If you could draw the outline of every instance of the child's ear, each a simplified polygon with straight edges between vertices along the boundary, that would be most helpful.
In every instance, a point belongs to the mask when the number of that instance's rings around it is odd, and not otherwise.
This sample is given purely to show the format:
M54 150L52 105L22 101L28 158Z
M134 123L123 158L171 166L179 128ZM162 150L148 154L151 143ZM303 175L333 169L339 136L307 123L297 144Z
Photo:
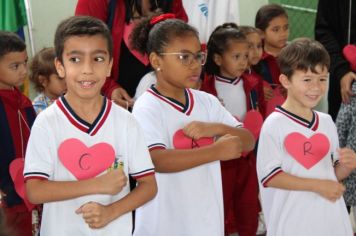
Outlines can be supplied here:
M45 89L47 87L49 82L49 78L46 77L42 75L39 75L38 80L39 78L39 82Z
M286 89L288 89L290 87L291 83L290 79L286 76L286 75L282 74L279 76L279 80L282 86Z
M221 66L222 62L222 58L221 55L215 53L213 56L213 61L214 61L216 65Z
M149 59L150 63L154 70L157 71L158 67L160 71L162 64L162 60L161 58L157 53L153 52L151 54L150 52Z
M56 57L54 63L55 61L55 65L58 75L60 76L58 77L64 78L65 76L65 69L62 63L63 62L59 62L61 61Z

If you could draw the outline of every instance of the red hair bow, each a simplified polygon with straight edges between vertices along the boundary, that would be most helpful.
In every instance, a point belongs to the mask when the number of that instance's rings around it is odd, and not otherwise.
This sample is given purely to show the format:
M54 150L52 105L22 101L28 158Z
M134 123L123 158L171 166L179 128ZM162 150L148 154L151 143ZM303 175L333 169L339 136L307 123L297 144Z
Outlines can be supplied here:
M168 19L172 19L176 18L175 14L171 13L164 13L166 14L162 14L151 18L153 19L150 20L150 25L152 26L164 20Z

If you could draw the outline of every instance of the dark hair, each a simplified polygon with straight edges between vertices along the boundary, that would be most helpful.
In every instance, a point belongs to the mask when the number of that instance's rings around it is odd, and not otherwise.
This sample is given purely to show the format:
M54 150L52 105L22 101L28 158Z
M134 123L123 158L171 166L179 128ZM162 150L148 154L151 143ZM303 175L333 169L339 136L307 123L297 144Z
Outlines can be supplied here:
M297 38L288 45L282 49L278 57L278 62L280 69L281 73L285 75L290 78L296 70L301 70L305 72L310 70L314 73L318 72L314 69L318 66L326 67L329 71L330 63L330 58L328 53L322 44L314 40L307 38Z
M282 16L284 16L288 18L288 15L285 9L281 6L277 4L268 4L261 7L256 14L255 23L255 27L263 31L265 31L269 24L271 20L272 20L277 17Z
M206 72L209 74L219 74L220 72L219 66L215 63L214 59L214 55L217 54L222 55L228 48L230 42L235 41L246 41L245 35L241 33L238 26L234 23L225 23L217 27L216 27L210 36L207 45L207 51L208 51L206 63L204 67Z
M14 52L23 52L26 48L26 46L24 42L17 34L10 32L4 31L0 31L0 58L9 53Z
M88 16L72 16L62 21L58 26L55 34L55 38L54 42L56 55L58 59L62 62L62 56L64 48L64 44L67 39L74 36L88 36L101 35L107 42L107 48L111 59L112 56L112 40L110 31L107 26L104 22L96 18Z
M143 54L147 52L148 56L151 52L162 53L164 49L174 38L187 36L190 35L196 36L198 39L198 33L196 29L183 21L178 19L167 19L159 22L153 25L154 26L150 25L150 21L152 17L142 20L133 30L130 36L130 43L134 49L138 51Z
M29 79L34 83L35 89L39 92L43 91L45 89L44 88L40 80L39 81L39 76L43 76L47 79L49 79L50 75L54 74L58 74L57 73L54 62L55 56L56 58L55 52L53 47L51 48L44 48L36 54L32 60L30 65L29 68L30 72L29 75Z

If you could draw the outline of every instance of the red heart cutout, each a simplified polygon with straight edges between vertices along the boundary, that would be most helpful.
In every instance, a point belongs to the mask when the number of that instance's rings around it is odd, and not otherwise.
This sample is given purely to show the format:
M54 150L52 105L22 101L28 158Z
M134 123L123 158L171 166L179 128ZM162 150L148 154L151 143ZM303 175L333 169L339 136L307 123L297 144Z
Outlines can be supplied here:
M114 163L115 159L115 152L112 146L106 143L99 143L92 146L88 147L78 139L72 138L73 139L68 139L61 143L58 150L58 154L59 158L64 166L79 180L91 178L96 176L104 171L110 167Z
M330 143L328 138L323 134L319 133L315 134L308 138L301 134L296 132L294 132L286 136L284 141L284 145L287 151L296 161L302 165L307 169L309 169L315 165L325 157L328 152L330 147Z
M23 173L24 169L24 158L15 158L10 164L9 169L10 175L13 181L16 193L22 198L25 204L29 211L30 211L36 206L31 203L28 200L25 188L25 182Z
M173 137L173 145L175 148L176 149L192 149L210 145L214 143L214 141L213 137L204 137L197 140L193 140L193 139L189 137L184 134L182 129L176 131Z
M355 71L356 71L356 45L348 44L343 49L343 54L344 56L350 64L352 70Z
M261 114L261 113L256 110L251 110L246 113L244 121L244 128L248 129L254 136L256 141L258 139L263 122L263 118Z
M266 101L265 117L267 117L275 110L276 106L279 106L283 104L285 100L284 96L281 94L280 87L282 85L278 85L277 87L273 89L273 97L268 101ZM272 88L266 81L265 83L264 81L263 86L268 87L272 89Z

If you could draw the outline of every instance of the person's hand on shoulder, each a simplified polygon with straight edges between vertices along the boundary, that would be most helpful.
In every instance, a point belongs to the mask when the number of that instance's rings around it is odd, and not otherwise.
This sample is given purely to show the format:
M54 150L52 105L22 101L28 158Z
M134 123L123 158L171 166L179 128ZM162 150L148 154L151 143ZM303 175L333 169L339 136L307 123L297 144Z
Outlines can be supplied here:
M354 72L350 71L341 78L340 83L341 92L342 102L347 104L350 103L350 97L356 95L352 93L351 86L354 80L356 80L356 75Z
M131 108L132 108L133 104L134 104L134 100L129 96L125 89L124 89L120 87L115 89L114 89L111 95L111 100L113 101L117 104L126 109Z

